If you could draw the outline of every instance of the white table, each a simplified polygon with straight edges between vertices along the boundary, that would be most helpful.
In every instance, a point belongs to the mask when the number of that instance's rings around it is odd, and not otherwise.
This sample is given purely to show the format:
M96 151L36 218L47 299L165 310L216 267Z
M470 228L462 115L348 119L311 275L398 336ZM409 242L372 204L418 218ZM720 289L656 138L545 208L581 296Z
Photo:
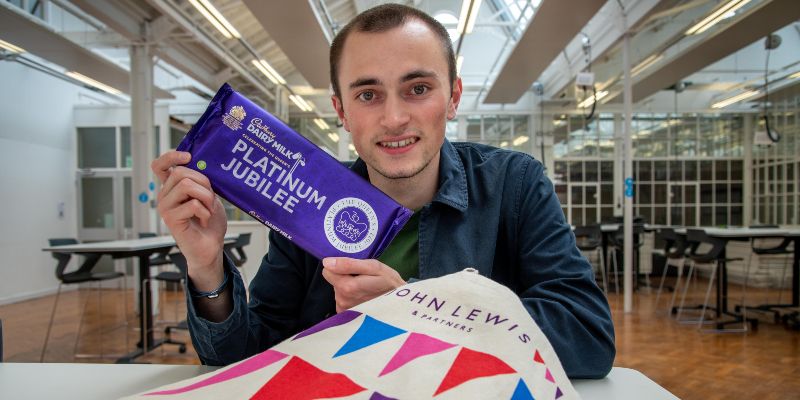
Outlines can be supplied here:
M62 400L79 399L84 400L99 399L108 400L135 394L164 385L212 371L212 367L201 366L141 364L74 364L0 363L0 399L55 399ZM678 399L674 395L636 370L624 368L613 368L612 372L604 379L596 380L574 380L573 385L584 400L602 399L627 400L645 400Z
M127 363L162 344L163 340L155 340L153 336L152 315L152 295L150 285L145 283L150 281L150 258L154 253L167 252L177 244L172 236L160 236L145 238L85 243L44 247L42 251L71 254L88 254L109 255L115 259L119 258L138 257L138 264L139 278L137 284L140 315L140 339L136 350L117 361ZM226 244L234 243L239 234L230 234L225 236L224 240Z

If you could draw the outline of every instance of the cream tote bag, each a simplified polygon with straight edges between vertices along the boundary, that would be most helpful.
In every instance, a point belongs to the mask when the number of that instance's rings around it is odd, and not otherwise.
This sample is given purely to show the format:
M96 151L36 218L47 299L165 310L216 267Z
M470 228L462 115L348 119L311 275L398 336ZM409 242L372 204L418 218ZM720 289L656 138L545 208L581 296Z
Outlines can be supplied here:
M414 282L325 320L264 352L216 371L139 394L135 399L358 399L371 400L394 399L480 399L547 400L580 398L567 377L552 347L514 293L507 288L468 269L442 277Z

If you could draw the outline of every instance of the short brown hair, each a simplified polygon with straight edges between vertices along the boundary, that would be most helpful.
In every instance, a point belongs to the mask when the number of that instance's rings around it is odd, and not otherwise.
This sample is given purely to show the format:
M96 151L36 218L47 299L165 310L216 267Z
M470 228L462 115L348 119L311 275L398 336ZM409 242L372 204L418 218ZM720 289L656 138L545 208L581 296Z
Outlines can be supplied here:
M452 85L456 78L456 62L451 40L447 31L442 24L432 17L424 12L414 8L398 4L384 4L369 9L359 14L344 27L334 38L330 48L329 58L330 62L330 78L335 96L341 98L338 76L338 69L346 39L354 31L360 32L377 33L384 32L402 25L411 19L417 19L429 27L439 39L447 58L450 83L452 92Z

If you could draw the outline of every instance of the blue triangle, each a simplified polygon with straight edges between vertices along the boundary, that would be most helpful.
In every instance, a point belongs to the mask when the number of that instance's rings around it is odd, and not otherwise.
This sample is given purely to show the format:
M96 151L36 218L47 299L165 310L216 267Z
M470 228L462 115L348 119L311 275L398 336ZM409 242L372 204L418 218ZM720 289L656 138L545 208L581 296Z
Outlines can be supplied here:
M353 352L399 335L405 333L406 331L377 320L367 315L359 328L355 333L336 353L333 358Z
M527 387L522 379L520 379L516 388L510 400L535 400Z

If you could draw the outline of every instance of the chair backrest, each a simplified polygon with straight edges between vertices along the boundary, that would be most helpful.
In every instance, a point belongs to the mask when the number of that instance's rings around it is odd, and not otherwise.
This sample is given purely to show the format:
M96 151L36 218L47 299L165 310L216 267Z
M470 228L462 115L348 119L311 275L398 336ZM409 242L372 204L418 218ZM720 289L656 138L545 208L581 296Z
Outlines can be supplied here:
M691 244L690 256L694 261L702 263L709 263L718 259L725 248L726 243L724 240L708 236L704 230L700 229L687 229L686 240ZM707 244L711 246L709 250L705 252L700 252L700 248L702 244Z
M152 232L139 232L138 234L138 238L142 239L143 238L157 237L158 236L156 233Z
M573 231L577 244L581 247L597 247L602 245L602 234L601 225L596 225L577 226Z
M617 229L617 231L609 235L609 241L612 246L622 247L624 244L624 224L620 224ZM644 232L644 225L640 223L635 223L632 225L633 237L633 242L635 246L642 244L641 236Z
M62 282L67 267L71 258L71 254L65 253L52 252L51 254L58 262L55 272L56 277ZM77 244L80 242L74 238L49 238L48 242L50 246L68 245Z
M185 257L182 253L172 253L168 255L170 261L174 264L183 275L186 276L188 271L188 265L187 261Z
M243 247L250 244L251 240L252 233L248 232L249 233L241 233L238 237L236 241L235 247L240 248L238 247Z
M246 252L244 251L244 247L250 244L251 240L252 233L248 232L249 233L241 233L237 239L234 248L236 254L235 256L231 255L235 265L239 267L243 266L248 260Z

